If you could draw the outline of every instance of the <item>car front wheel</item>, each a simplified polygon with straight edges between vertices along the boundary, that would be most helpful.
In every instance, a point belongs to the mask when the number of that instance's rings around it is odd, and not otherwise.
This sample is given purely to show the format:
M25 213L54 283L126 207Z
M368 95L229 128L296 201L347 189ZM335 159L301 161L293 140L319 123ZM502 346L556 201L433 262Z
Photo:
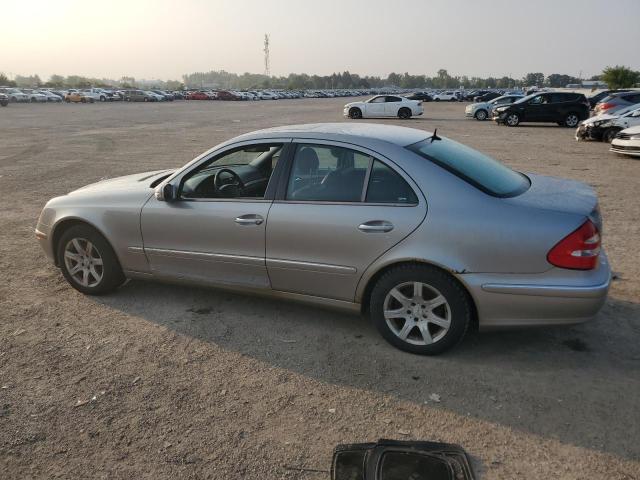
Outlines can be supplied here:
M602 140L607 143L611 143L619 131L619 129L613 128L608 128L604 133L602 137Z
M349 117L352 119L361 119L362 117L362 111L358 108L354 107L349 110Z
M505 120L505 124L508 126L512 127L516 127L520 122L520 120L519 116L515 113L511 113L509 114L508 114Z
M488 115L486 110L483 109L476 111L475 116L476 120L482 121L486 120Z
M566 117L564 121L564 125L569 128L573 128L577 126L579 122L579 120L578 116L574 113L569 113Z
M461 341L468 329L472 318L472 308L468 295L457 281L447 273L427 265L403 265L386 272L375 285L372 291L370 303L370 314L375 325L385 339L399 349L416 354L435 355L453 347Z
M57 248L58 262L65 278L72 287L85 294L97 295L111 292L124 282L125 278L117 258L110 245L101 234L94 229L86 225L77 225L70 228L62 234Z

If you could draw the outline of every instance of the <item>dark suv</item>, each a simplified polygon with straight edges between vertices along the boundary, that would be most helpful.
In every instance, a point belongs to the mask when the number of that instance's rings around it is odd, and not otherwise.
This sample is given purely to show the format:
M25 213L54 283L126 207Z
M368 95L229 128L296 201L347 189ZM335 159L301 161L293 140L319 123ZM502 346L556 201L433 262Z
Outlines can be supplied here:
M560 125L575 129L579 122L589 117L589 102L583 94L562 92L545 92L529 95L510 105L495 108L493 119L497 122L513 127L522 122L554 122Z

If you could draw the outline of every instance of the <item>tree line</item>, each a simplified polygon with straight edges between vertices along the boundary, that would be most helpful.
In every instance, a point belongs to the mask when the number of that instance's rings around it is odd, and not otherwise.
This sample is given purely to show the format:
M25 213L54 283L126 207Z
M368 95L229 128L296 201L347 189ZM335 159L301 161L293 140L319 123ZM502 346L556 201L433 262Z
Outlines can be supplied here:
M387 77L373 76L362 76L346 71L324 76L292 73L287 76L270 76L249 73L237 74L224 71L195 72L183 75L182 80L137 80L133 77L124 76L119 79L95 78L73 75L67 76L53 75L44 83L38 75L23 76L18 75L12 80L0 72L0 86L67 88L111 87L122 88L157 88L171 90L179 90L185 88L212 88L246 90L251 89L292 89L296 90L309 89L315 90L328 89L365 89L391 86L410 89L431 88L441 89L452 88L500 88L504 89L534 86L541 87L563 87L569 84L580 84L581 80L570 75L554 73L546 76L540 72L527 73L524 77L518 79L507 76L488 78L450 75L446 69L440 69L435 76L419 75L392 72ZM625 88L632 87L640 82L640 73L624 66L606 67L601 75L593 76L590 80L601 80L607 83L610 88Z

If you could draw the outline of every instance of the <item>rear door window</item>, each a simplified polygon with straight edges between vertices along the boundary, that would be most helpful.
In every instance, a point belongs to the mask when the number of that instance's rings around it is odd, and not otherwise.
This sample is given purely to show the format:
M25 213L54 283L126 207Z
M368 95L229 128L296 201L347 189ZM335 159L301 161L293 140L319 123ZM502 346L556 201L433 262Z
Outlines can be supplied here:
M366 198L367 203L413 204L414 205L418 203L418 199L412 188L408 184L400 175L388 166L378 160L374 160L370 175Z

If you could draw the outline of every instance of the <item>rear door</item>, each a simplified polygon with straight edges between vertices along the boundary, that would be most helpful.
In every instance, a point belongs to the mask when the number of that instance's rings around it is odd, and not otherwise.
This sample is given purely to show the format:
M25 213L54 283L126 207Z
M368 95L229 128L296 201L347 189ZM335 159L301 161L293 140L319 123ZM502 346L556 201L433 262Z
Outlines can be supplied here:
M290 173L283 172L276 198L269 212L266 231L266 265L273 290L283 291L349 301L353 301L357 284L365 269L377 258L411 233L424 220L426 213L426 203L415 183L391 162L369 150L351 145L332 142L294 140L295 152L287 168Z

